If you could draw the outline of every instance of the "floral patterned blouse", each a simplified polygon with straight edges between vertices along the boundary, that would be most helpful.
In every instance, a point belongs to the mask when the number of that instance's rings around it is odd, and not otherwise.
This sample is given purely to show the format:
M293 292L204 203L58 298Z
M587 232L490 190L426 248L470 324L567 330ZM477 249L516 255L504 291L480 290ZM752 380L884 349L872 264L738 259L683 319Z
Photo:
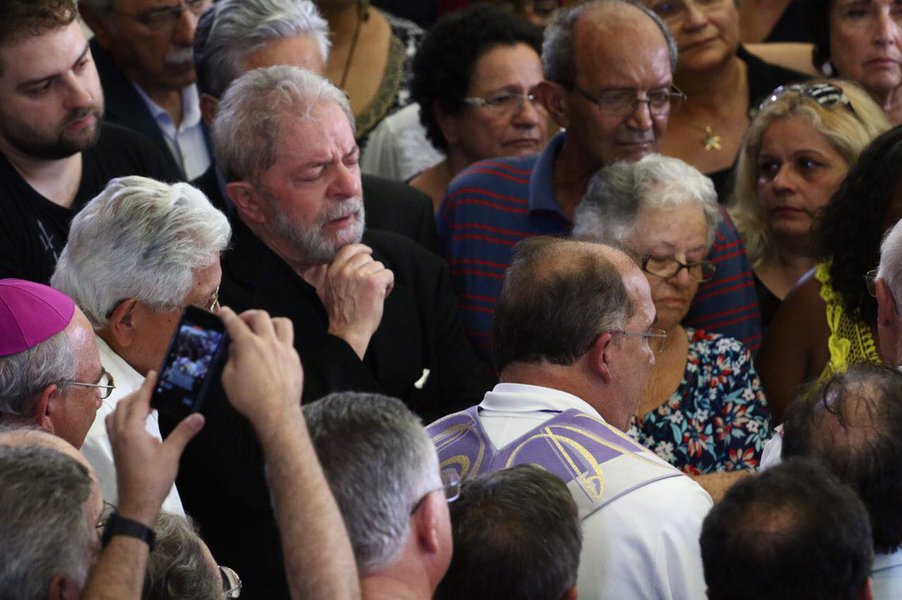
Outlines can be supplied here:
M662 405L641 419L634 415L629 434L662 458L688 474L702 474L714 472L757 469L765 442L772 436L770 417L759 378L752 364L749 350L738 340L718 334L685 328L690 341L687 362L682 381L672 396Z

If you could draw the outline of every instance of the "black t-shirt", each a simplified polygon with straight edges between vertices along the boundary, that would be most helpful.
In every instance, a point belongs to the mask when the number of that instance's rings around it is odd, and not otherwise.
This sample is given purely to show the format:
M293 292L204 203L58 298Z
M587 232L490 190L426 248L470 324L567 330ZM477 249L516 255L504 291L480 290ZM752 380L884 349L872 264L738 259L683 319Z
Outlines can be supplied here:
M59 255L65 245L71 220L76 213L105 187L110 179L131 175L140 175L168 182L178 181L182 178L168 163L161 150L146 137L118 126L103 123L98 144L83 152L82 178L71 209L64 208L52 202L33 189L12 166L4 155L0 153L0 278L13 277L48 283Z

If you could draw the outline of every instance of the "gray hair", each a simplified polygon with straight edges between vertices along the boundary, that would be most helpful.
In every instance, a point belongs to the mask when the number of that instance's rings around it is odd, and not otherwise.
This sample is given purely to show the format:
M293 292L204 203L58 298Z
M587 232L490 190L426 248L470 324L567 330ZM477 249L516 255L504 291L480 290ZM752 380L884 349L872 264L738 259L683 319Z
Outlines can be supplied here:
M228 181L247 181L258 186L263 175L275 162L276 147L286 118L295 118L310 122L315 121L314 110L323 103L331 103L340 107L347 117L353 132L355 121L346 95L325 78L306 70L291 66L274 66L251 70L235 80L225 93L220 103L218 112L213 124L212 137L216 161Z
M661 32L668 48L671 73L675 72L677 64L677 45L669 29L659 16L642 4L631 0L594 0L563 9L559 9L545 30L542 54L543 69L546 79L559 84L568 89L574 85L577 76L575 38L576 25L582 16L594 10L605 8L620 11L626 6L634 7L650 18Z
M618 162L599 171L590 181L586 194L575 212L573 234L576 238L623 246L634 230L638 216L643 211L659 211L684 206L696 206L703 212L706 223L706 241L708 250L713 243L720 217L716 193L712 181L690 165L676 158L653 154L634 162Z
M200 91L219 97L242 72L242 65L248 55L274 40L303 36L313 38L320 50L323 62L327 61L330 45L328 24L310 0L220 0L200 20L195 36L195 63Z
M34 396L49 385L57 384L59 389L58 393L65 394L69 388L67 382L75 378L77 366L75 357L72 351L67 331L65 329L40 343L19 353L0 357L0 420L9 415L19 417L30 416L30 405Z
M435 448L420 421L400 400L380 395L354 392L342 392L329 395L304 407L304 413L315 450L345 522L361 576L376 573L395 562L408 536L411 510L424 495L441 487L438 458Z
M82 589L97 548L95 529L87 522L84 506L94 489L88 470L74 459L58 451L40 447L18 447L0 446L0 554L0 600L46 600L51 578L63 574Z
M107 326L111 312L122 299L136 298L155 310L164 311L181 307L193 284L195 270L211 266L227 247L231 233L227 218L211 204L203 193L186 183L166 184L145 177L132 176L115 179L73 219L67 244L61 254L51 284L70 296L85 313L95 329Z
M878 277L883 278L887 285L898 306L902 303L902 287L899 280L899 274L902 269L902 221L898 221L886 234L881 244L878 271Z
M218 572L213 570L204 551L205 545L190 517L167 513L160 513L154 525L156 544L154 550L149 554L142 595L143 600L177 600L188 598L195 600L216 600L222 597L222 582Z

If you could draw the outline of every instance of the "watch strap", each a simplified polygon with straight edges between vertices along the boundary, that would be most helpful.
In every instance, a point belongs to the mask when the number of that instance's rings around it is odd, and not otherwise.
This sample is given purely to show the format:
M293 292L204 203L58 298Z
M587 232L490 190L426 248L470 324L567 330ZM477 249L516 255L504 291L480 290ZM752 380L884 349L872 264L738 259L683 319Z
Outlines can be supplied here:
M152 529L137 521L122 516L115 512L110 514L107 520L102 537L102 543L105 547L113 536L120 535L136 538L143 541L148 544L150 551L154 550L156 539L155 533Z

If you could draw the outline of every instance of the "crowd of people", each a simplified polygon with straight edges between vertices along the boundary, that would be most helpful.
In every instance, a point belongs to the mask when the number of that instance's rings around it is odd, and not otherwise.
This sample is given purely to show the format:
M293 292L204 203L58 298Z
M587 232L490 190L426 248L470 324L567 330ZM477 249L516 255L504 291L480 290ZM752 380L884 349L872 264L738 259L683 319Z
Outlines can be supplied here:
M369 599L892 599L902 597L902 141L902 21L890 0L813 0L769 6L769 19L729 0L443 1L412 4L364 0L7 0L0 26L0 507L0 599ZM187 415L151 408L159 370L168 363L175 378L208 379L200 411ZM191 305L222 321L229 348L217 362L204 336L169 348L182 313Z

